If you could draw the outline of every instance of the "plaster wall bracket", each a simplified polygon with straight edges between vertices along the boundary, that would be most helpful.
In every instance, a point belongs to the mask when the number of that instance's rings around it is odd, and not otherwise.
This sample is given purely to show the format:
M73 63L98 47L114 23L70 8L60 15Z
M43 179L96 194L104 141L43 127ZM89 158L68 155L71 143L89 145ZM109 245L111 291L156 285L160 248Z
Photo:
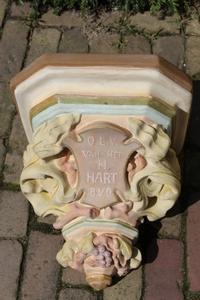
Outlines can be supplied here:
M142 258L140 251L137 247L138 227L145 217L153 221L165 216L166 212L173 206L180 193L180 171L177 156L183 145L191 106L192 86L190 79L174 66L158 56L130 55L79 55L55 54L41 56L12 79L11 86L17 106L29 143L23 157L24 165L20 180L21 190L32 205L36 214L43 217L53 213L57 218L53 227L62 231L65 243L57 255L57 261L64 267L69 266L85 273L88 282L96 291L111 285L113 276L123 276L140 265Z

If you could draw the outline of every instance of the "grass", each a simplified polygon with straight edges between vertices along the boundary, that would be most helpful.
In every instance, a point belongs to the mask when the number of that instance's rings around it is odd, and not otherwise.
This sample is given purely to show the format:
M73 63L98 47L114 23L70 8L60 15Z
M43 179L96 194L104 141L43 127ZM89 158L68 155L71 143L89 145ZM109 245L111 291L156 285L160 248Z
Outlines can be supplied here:
M153 14L157 14L160 18L164 18L167 15L172 15L176 13L183 15L189 15L192 11L196 10L199 14L199 0L34 0L30 1L35 14L38 16L42 14L50 8L52 8L55 14L61 14L63 11L71 9L80 10L84 13L93 12L98 12L103 9L106 10L123 10L129 12L135 13L140 12L149 11ZM15 0L16 3L23 5L27 0Z

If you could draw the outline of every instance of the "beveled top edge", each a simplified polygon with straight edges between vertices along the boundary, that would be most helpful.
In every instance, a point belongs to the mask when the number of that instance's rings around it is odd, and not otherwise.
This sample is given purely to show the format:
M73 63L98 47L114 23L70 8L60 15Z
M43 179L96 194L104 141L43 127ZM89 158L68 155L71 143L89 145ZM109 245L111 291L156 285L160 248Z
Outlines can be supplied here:
M48 66L79 67L83 67L106 66L114 67L135 68L152 68L157 69L163 74L190 92L192 91L192 81L185 73L169 62L163 58L156 55L138 55L116 54L117 55L109 54L66 54L59 53L55 54L45 54L41 56L34 61L15 76L11 79L10 86L13 92L19 84L41 69L42 69Z

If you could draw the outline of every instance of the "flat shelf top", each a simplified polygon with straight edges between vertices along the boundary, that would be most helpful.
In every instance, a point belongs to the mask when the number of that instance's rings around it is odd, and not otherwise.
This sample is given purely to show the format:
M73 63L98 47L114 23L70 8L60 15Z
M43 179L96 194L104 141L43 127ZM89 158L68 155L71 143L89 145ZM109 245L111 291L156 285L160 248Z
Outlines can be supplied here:
M48 66L69 67L92 67L96 66L103 67L112 67L137 68L141 69L150 68L159 70L163 74L187 90L191 92L192 90L192 82L190 78L182 71L175 66L164 59L158 56L154 55L128 55L120 54L114 55L92 54L46 54L41 56L15 76L11 81L11 88L14 92L15 88L22 82L38 71Z

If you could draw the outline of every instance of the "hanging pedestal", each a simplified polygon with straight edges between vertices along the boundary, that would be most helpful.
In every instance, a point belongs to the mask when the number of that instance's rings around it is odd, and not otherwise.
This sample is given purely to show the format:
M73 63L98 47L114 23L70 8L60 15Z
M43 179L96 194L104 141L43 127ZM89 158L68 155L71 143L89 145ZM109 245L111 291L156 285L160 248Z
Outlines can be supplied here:
M58 262L64 267L68 266L86 273L87 282L98 291L112 284L112 276L123 276L140 265L142 257L140 251L137 247L138 227L145 217L153 221L165 216L166 212L173 206L180 193L180 170L176 156L181 150L185 136L191 104L191 82L185 74L169 63L156 56L104 55L74 55L56 54L42 56L12 79L11 85L21 118L29 143L24 154L24 168L21 175L20 183L22 191L33 207L36 214L43 217L53 213L57 218L53 228L62 230L65 243L57 255Z

